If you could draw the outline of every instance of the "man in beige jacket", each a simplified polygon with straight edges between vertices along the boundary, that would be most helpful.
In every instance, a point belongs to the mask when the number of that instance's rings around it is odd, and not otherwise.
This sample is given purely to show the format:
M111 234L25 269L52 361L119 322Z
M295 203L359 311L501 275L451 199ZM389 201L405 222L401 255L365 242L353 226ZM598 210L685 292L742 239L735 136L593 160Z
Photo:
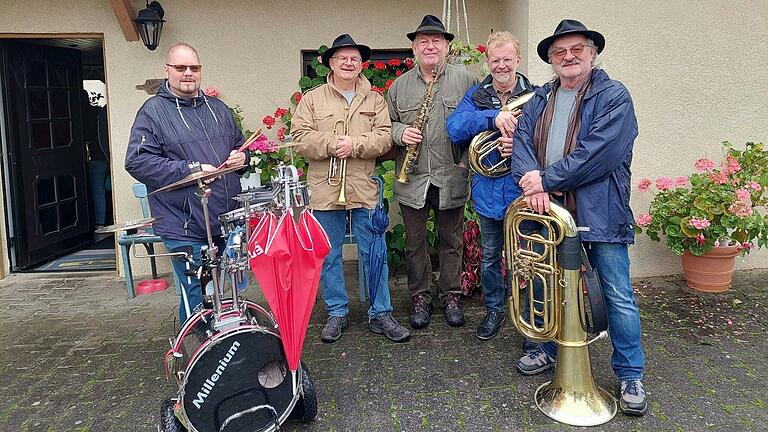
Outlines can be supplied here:
M330 238L332 248L324 262L321 276L323 297L329 317L321 333L321 339L326 342L335 342L348 324L348 301L342 265L342 250L348 216L351 220L352 231L364 258L358 265L366 266L373 234L371 216L378 201L378 183L371 179L377 158L391 149L391 124L385 100L379 93L372 91L370 82L361 74L363 62L369 59L371 51L369 47L357 44L347 33L335 39L331 47L322 54L322 63L331 69L326 83L307 92L300 101L292 121L292 133L298 152L309 160L308 181L311 194L310 207ZM388 265L384 262L374 301L368 311L370 330L397 342L405 341L411 334L393 318L388 281ZM337 173L328 175L334 165ZM343 195L344 203L338 202Z

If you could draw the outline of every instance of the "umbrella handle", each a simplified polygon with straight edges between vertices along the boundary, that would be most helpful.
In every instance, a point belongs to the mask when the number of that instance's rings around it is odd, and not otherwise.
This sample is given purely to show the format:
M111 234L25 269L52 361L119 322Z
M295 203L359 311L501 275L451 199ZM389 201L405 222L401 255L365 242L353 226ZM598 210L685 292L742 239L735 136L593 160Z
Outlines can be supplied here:
M379 202L378 204L379 206L383 206L383 191L384 187L382 178L379 176L372 176L371 178L378 183L379 198Z

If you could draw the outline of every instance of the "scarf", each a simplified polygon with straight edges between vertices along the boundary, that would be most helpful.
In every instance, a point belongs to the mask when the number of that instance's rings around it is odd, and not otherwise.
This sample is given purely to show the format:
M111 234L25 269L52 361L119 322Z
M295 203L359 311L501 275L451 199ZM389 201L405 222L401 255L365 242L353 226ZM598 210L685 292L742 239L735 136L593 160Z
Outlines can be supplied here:
M556 79L553 83L550 97L546 104L544 111L537 121L535 126L533 143L538 161L541 167L546 168L546 158L549 132L554 114L555 101L560 84L560 80ZM571 153L575 148L577 144L577 138L581 123L581 111L583 99L585 95L591 87L591 77L583 82L577 89L577 93L575 99L574 108L569 119L568 127L563 152L564 157ZM576 220L576 194L574 190L564 191L563 200L564 206Z

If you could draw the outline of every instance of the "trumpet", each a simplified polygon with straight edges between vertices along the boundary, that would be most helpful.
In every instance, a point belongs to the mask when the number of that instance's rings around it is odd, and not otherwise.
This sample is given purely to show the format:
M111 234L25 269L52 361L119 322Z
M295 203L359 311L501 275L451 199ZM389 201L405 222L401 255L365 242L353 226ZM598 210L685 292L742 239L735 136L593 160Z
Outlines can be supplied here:
M329 170L327 182L329 186L341 186L339 194L335 204L340 205L346 205L346 198L345 193L347 160L338 158L336 156L332 156L329 161ZM336 136L340 136L338 128L341 125L341 135L348 135L348 123L346 119L339 119L334 123L333 134Z
M470 165L473 171L481 175L493 178L500 177L507 174L511 169L509 158L502 158L498 153L498 149L500 145L499 139L501 135L500 131L485 131L476 135L471 141L468 152L468 157ZM528 92L510 101L500 109L502 111L513 112L520 109L534 96L534 92ZM490 155L496 155L496 158L490 159ZM491 162L497 158L500 159L495 162ZM515 115L518 118L521 112Z
M508 298L510 317L518 331L527 338L543 342L552 341L558 344L557 361L553 380L542 385L535 392L535 402L540 411L556 421L575 426L593 426L605 423L613 418L617 410L616 402L610 393L594 384L590 363L588 345L595 341L607 338L607 331L599 331L598 335L590 339L587 334L585 322L585 305L581 281L581 246L576 224L569 212L559 205L552 203L548 214L538 214L529 208L522 196L510 205L504 217L505 250L507 271L510 276L511 294ZM534 233L520 228L532 222L544 228ZM541 297L534 295L533 282L541 286ZM525 298L526 294L530 310L525 314L523 307ZM523 287L523 282L527 283L528 289Z

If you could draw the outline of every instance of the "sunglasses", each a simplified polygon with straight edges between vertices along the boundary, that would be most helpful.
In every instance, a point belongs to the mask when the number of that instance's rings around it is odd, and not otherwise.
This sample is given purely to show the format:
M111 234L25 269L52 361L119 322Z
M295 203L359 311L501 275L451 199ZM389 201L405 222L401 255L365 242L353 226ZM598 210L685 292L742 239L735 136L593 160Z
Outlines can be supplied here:
M166 66L174 68L176 71L181 73L186 71L187 68L189 68L191 72L196 73L200 71L202 67L202 65L182 65L166 64Z

